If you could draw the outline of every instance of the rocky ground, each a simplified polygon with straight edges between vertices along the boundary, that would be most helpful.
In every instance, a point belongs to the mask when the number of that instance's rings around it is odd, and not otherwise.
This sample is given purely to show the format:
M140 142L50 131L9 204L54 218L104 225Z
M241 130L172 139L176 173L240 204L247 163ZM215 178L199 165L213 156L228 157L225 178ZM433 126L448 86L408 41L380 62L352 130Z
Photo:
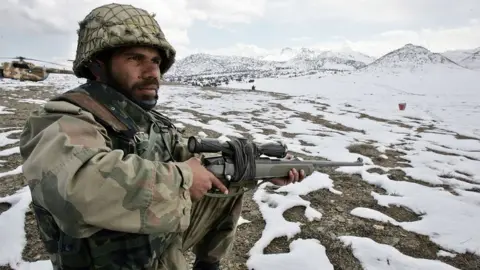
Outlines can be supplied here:
M327 254L335 269L343 269L347 270L362 269L359 262L352 254L351 250L343 245L336 237L342 235L352 235L369 237L378 242L390 245L409 256L440 260L458 268L466 270L480 269L480 258L471 254L459 254L455 258L445 257L436 257L439 247L430 241L427 237L408 232L397 226L360 218L354 216L349 213L353 208L361 206L378 210L389 215L399 221L412 221L420 218L408 209L397 207L382 207L370 196L371 190L383 195L384 191L361 180L359 176L349 176L328 170L322 170L331 174L336 190L343 191L341 195L333 194L326 190L320 190L302 197L311 202L311 206L321 212L323 216L320 221L307 222L303 213L304 207L295 207L283 213L287 220L305 222L301 233L293 238L318 238L326 248ZM260 237L265 224L257 205L251 198L253 193L251 190L246 197L242 217L250 221L247 225L239 225L237 238L231 251L223 263L225 269L246 269L245 263L248 258L248 251ZM21 129L29 112L40 105L21 101L21 99L44 99L50 97L52 93L42 88L33 88L23 91L2 91L0 85L0 105L9 108L14 108L14 114L0 114L0 120L2 132ZM31 212L26 215L26 230L27 244L23 253L23 258L28 261L33 261L47 258L45 251L39 239L34 218ZM372 158L377 164L388 167L401 166L408 166L402 158L402 152L387 151L388 159L376 159L379 155L374 148L368 145L352 145L349 150ZM0 197L11 194L25 185L22 174L4 177L0 179ZM266 249L266 253L288 252L288 246L292 239L280 238L273 241ZM19 155L15 154L4 158L5 162L0 168L0 172L5 172L16 168L22 163ZM379 171L379 173L387 173L391 179L401 181L417 181L407 177L399 170L392 170L388 172ZM186 125L186 135L194 135L201 131L198 127ZM349 127L334 125L324 120L324 125L330 125L342 131ZM15 143L1 147L0 151L14 147ZM203 116L202 122L213 120L212 116ZM0 208L0 212L8 209L8 205L2 204ZM14 133L9 138L16 139L19 133ZM204 131L209 135L218 135L212 131ZM10 269L7 267L0 267L0 269ZM308 159L313 157L302 156Z

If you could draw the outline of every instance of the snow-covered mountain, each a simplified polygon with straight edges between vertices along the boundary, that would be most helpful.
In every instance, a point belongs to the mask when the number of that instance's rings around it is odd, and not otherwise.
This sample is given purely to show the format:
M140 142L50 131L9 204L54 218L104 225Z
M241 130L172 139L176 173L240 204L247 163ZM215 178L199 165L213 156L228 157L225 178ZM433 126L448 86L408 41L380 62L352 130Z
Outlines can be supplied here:
M363 70L371 71L390 70L402 69L411 70L423 69L424 67L431 66L439 66L457 68L461 68L458 64L441 54L432 52L424 47L407 43L406 45L396 50L390 52L366 66Z
M278 52L273 52L257 58L260 59L268 61L273 61L284 62L289 60L293 58L298 54L298 50L294 50L294 49L289 47L285 47Z
M471 54L458 62L461 65L468 68L473 69L480 69L480 48L478 48L477 51Z
M456 68L454 69L480 69L480 48L475 51L451 51L444 54L433 52L424 47L412 44L407 44L400 48L392 51L377 59L352 50L346 49L339 51L321 51L309 48L285 48L260 57L221 56L202 53L191 55L176 62L164 78L170 81L180 81L186 83L194 82L203 85L217 85L226 84L230 81L251 81L256 78L269 77L295 77L308 75L317 76L324 76L330 73L335 74L339 72L376 72L380 71L384 72L421 71ZM457 55L456 62L445 55ZM458 60L459 55L466 56ZM204 78L199 80L199 76Z
M354 70L363 67L374 60L374 58L352 50L336 51L321 51L308 48L293 49L288 47L280 50L279 52L255 58L251 57L227 56L214 55L202 53L191 55L176 62L167 75L172 77L179 76L194 76L207 75L230 74L238 74L256 72L266 73L270 75L303 74L314 71L327 70Z
M467 58L473 54L478 52L479 50L480 52L480 47L477 47L479 48L464 50L450 50L440 53L455 62L459 63L463 60Z
M294 50L290 48L286 48L278 55L269 55L260 59L264 60L269 59L269 61L275 62L274 66L279 69L300 71L325 70L354 70L366 65L365 61L370 62L373 60L368 56L358 53L355 55L352 53L348 53L328 51L320 51L308 48L302 48L298 50ZM358 60L359 58L364 61ZM283 58L283 61L279 60Z
M188 56L176 62L168 73L171 76L205 75L219 74L238 73L253 71L263 71L272 69L274 67L267 61L263 61L248 57L232 56L220 56L201 53Z
M340 50L323 50L308 48L298 48L294 49L289 47L286 47L277 52L273 52L264 56L259 57L258 59L270 61L285 62L299 57L310 58L314 58L318 57L323 58L339 58L361 62L368 64L374 61L375 58L359 52L353 50L349 48L343 48Z

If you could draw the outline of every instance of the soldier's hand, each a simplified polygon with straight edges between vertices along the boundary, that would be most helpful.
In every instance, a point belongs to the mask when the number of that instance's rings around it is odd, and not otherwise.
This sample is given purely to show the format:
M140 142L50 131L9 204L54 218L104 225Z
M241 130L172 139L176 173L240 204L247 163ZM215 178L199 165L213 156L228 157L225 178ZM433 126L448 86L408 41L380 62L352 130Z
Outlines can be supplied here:
M269 181L276 185L281 186L287 185L293 183L300 182L306 177L305 174L304 170L297 171L294 167L289 172L288 176L281 178L274 178ZM287 160L294 160L295 158L292 154L288 153L287 154L285 158Z
M198 200L202 198L212 187L217 187L223 194L228 194L228 190L226 186L217 178L201 164L200 159L196 158L197 157L193 157L186 161L186 162L190 167L192 171L193 177L193 181L192 185L189 190L192 200Z
M287 177L279 178L275 178L268 180L272 183L278 186L282 186L287 185L292 183L301 182L305 178L305 174L304 170L297 171L295 168L292 168L289 172L289 173Z

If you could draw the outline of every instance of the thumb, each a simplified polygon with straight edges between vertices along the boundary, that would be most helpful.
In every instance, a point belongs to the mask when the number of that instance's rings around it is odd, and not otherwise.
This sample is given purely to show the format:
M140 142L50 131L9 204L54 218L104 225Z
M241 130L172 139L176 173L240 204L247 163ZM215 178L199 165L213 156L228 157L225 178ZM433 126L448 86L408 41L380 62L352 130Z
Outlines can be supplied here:
M214 176L213 176L210 178L213 185L214 186L219 189L222 193L227 194L229 193L228 189L219 179Z

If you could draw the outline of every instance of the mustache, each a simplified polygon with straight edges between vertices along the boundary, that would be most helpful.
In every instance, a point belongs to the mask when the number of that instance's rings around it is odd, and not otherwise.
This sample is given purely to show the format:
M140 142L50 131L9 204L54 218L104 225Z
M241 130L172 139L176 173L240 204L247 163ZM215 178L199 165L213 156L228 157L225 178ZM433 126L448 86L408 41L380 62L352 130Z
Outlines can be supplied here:
M160 85L160 83L158 79L154 78L147 78L143 80L134 84L133 87L137 89L142 88L154 86L158 89Z

